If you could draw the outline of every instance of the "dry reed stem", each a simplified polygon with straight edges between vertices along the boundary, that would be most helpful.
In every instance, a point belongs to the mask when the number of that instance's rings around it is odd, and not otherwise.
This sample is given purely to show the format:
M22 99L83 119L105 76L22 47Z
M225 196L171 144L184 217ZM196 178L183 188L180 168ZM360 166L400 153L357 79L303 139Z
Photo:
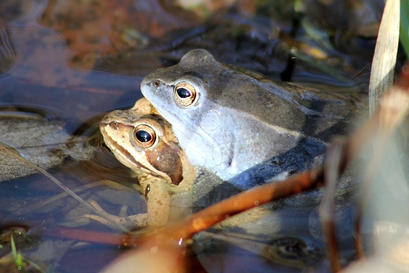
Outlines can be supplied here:
M378 33L377 39L371 70L369 89L369 106L370 114L374 113L377 107L378 102L383 93L393 84L394 72L399 41L400 11L400 0L387 0L385 4L384 10Z

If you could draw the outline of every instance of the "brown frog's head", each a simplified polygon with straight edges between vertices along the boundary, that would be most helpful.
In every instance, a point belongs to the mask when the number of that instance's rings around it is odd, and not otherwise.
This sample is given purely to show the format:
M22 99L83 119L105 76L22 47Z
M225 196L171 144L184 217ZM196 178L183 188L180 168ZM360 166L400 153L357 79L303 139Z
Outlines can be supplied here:
M104 141L120 162L134 171L138 177L149 175L163 179L173 185L185 184L193 181L195 174L193 166L187 160L185 155L172 131L170 124L161 117L156 110L146 99L142 98L130 109L126 110L117 110L109 113L104 117L100 123L100 130L103 136Z

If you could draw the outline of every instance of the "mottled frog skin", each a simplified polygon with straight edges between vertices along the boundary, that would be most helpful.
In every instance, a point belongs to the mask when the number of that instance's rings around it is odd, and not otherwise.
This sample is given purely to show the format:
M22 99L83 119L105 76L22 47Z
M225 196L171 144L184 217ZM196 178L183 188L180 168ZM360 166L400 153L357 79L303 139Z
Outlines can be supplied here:
M225 180L235 181L239 186L247 188L248 178L236 178L251 168L261 164L276 165L277 169L268 172L275 175L282 173L288 174L306 167L306 163L325 151L326 141L336 132L342 132L347 126L344 120L350 113L351 103L340 94L334 95L321 90L308 89L292 84L278 84L264 78L259 74L234 68L219 62L205 49L195 49L184 55L177 65L159 69L145 77L141 84L142 93L171 125L176 136L189 161L194 165L203 167L210 170ZM295 163L290 167L281 166L291 161Z

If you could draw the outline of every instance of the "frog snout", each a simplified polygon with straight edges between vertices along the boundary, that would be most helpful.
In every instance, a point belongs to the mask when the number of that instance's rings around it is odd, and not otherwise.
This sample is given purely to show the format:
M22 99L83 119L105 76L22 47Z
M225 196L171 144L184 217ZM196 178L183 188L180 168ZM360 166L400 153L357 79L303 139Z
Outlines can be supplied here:
M158 79L145 78L141 83L141 89L144 89L142 88L147 87L151 89L156 90L165 84L160 80Z

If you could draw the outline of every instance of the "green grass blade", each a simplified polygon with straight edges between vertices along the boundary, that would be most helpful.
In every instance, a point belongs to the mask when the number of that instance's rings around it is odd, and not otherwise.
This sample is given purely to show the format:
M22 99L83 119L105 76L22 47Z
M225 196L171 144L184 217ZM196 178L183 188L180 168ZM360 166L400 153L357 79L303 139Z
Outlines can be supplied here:
M11 248L12 252L12 256L14 260L18 270L21 271L23 270L24 266L23 262L23 258L21 254L22 253L17 252L16 247L14 240L13 235L10 235Z

